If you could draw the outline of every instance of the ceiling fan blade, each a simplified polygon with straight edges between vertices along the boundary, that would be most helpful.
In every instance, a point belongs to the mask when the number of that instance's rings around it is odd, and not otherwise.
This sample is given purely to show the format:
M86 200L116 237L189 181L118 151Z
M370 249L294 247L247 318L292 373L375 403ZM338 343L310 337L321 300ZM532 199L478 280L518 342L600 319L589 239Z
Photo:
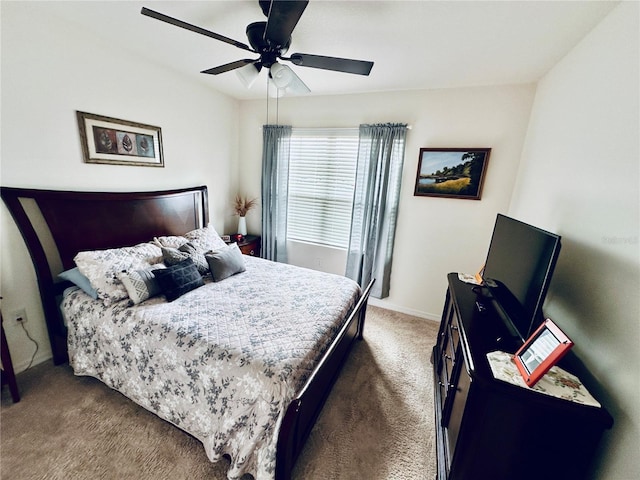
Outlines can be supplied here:
M236 61L230 63L219 66L205 70L200 73L217 75L223 73L236 69L240 68L248 64L252 64L260 61L258 59L244 59Z
M363 75L369 75L374 63L369 61L356 60L300 53L295 53L289 58L284 59L289 60L296 65L301 66L342 72Z
M282 46L286 44L290 38L292 33L308 3L308 0L272 0L265 31L264 38L271 46L276 47Z
M194 32L210 37L248 51L255 52L250 47L243 43L199 27L163 14L142 6L141 14Z

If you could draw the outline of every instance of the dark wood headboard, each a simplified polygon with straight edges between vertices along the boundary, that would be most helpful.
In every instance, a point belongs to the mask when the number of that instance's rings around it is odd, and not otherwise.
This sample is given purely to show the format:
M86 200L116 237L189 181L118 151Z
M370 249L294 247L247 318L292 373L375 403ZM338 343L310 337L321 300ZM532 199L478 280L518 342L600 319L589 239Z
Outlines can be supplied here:
M208 194L206 185L189 188L149 192L89 192L42 190L6 187L0 187L0 194L17 225L30 253L35 269L53 354L54 364L67 362L66 330L60 315L56 298L61 292L55 280L60 271L75 267L73 259L78 252L128 246L152 240L153 236L170 235L179 235L208 224Z

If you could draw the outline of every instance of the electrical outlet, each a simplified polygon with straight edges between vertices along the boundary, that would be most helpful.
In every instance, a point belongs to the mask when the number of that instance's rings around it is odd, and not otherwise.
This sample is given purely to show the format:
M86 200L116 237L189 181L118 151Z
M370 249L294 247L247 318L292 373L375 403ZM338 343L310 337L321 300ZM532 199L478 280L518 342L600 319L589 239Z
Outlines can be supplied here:
M21 323L23 324L28 322L27 321L26 310L23 308L16 310L11 313L11 319L14 324L17 325Z

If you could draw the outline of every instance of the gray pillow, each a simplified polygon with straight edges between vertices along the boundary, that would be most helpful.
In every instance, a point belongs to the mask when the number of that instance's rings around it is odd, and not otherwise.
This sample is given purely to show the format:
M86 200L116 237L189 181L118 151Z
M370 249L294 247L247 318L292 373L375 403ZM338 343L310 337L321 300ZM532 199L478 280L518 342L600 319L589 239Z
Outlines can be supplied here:
M204 256L204 252L200 252L192 243L188 242L182 245L178 248L166 247L161 247L164 263L168 266L175 265L188 258L191 258L196 266L201 275L206 276L209 272L209 266Z
M204 255L211 271L212 277L215 282L223 280L235 274L243 272L246 270L244 258L237 244L235 243L218 250L208 252Z

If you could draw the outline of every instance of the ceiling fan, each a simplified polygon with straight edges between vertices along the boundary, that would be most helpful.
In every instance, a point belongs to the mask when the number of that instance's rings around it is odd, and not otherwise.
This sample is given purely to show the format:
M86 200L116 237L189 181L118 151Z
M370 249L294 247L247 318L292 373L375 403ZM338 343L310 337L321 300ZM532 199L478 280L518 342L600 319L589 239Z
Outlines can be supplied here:
M250 46L235 40L144 7L140 10L142 14L232 45L236 47L259 55L259 58L239 60L202 71L201 73L217 75L233 70L237 71L245 86L250 87L263 67L269 69L269 77L278 89L279 95L286 93L308 93L310 90L291 68L278 62L278 60L289 61L294 65L368 76L373 66L374 62L301 53L294 53L287 57L285 55L291 43L291 35L307 5L309 0L259 0L259 4L268 21L252 22L245 29Z

